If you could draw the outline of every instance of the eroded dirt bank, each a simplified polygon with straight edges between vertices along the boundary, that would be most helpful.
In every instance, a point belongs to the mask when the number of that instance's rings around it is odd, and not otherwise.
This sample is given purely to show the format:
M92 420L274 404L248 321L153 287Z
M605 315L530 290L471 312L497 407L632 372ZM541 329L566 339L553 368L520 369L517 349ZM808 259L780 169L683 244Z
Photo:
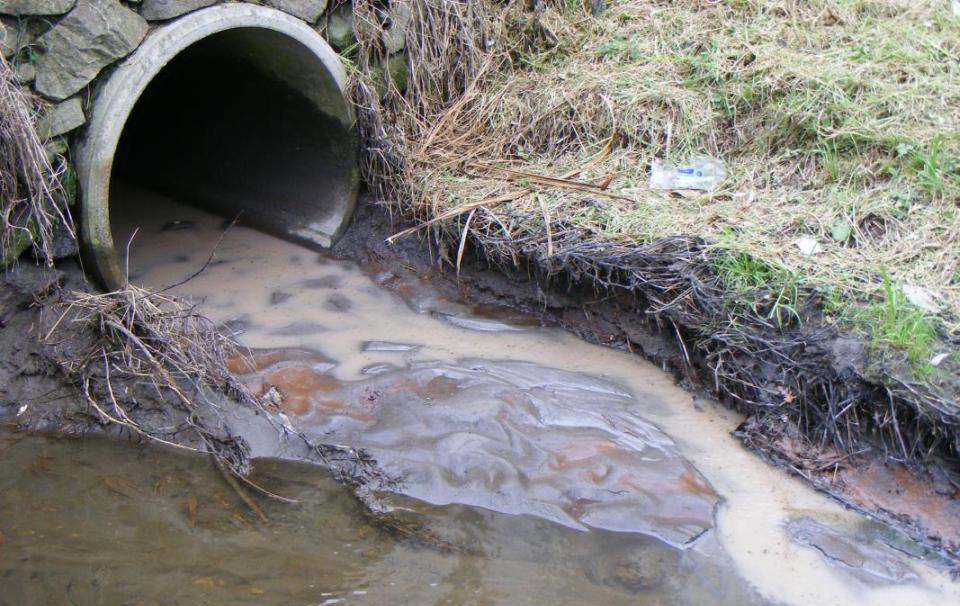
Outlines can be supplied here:
M796 579L780 580L767 568L785 556L808 586L844 593L855 589L832 578L828 561L867 576L870 599L907 598L916 563L902 564L902 552L912 550L938 567L946 564L934 554L865 525L851 532L853 519L838 508L834 509L739 449L727 435L744 420L724 412L702 393L695 400L673 387L670 379L622 352L588 346L540 325L567 325L590 339L653 357L668 367L684 356L668 339L650 335L635 310L620 302L573 290L560 295L538 290L537 280L479 270L465 271L460 278L429 261L438 251L383 247L382 237L390 228L385 217L368 208L358 219L359 229L335 252L358 263L321 262L309 251L291 252L282 244L264 244L280 257L272 259L248 243L231 252L229 241L203 273L218 290L197 280L186 284L182 294L199 298L214 317L251 347L268 347L281 353L251 367L233 366L261 398L276 398L264 413L223 414L209 424L218 443L239 449L238 457L277 456L322 462L333 458L340 476L362 486L361 495L378 497L396 487L390 483L399 477L418 490L406 491L427 501L468 503L501 511L529 512L533 503L554 503L553 511L537 515L569 525L614 529L637 521L638 502L629 499L649 488L655 476L633 478L620 474L630 456L617 434L625 421L598 420L605 434L573 436L551 445L552 432L529 441L546 449L552 469L525 502L523 485L506 500L471 501L493 487L509 487L509 474L530 479L519 458L501 471L473 477L453 499L446 474L498 467L474 461L450 459L432 480L422 481L430 452L484 451L499 457L524 441L529 423L518 415L532 405L544 422L564 424L556 404L542 398L531 387L572 394L574 403L591 399L605 411L625 396L607 383L626 385L634 408L668 434L667 443L653 429L643 430L648 444L671 443L697 469L679 484L690 515L682 525L652 515L664 525L639 529L676 545L698 539L698 502L710 510L710 493L721 495L716 538L751 584L759 584L762 594L801 604L817 597L797 592ZM3 314L12 333L3 411L22 426L82 432L99 426L98 414L82 406L35 338L52 319L39 310L24 308L50 285L37 278L37 288L22 288ZM168 424L171 436L192 431L179 415L162 418L167 407L151 398L149 381L135 381L123 389L124 409L157 427ZM176 267L190 275L209 253L191 254L183 246L173 264L153 254L134 273L149 282ZM566 473L586 473L592 485L607 490L606 479L616 483L606 501L588 493L551 495L550 483ZM478 432L470 423L491 417L512 430L509 442L476 448ZM155 230L166 240L209 232L214 242L222 228L204 228L187 216ZM496 391L506 409L471 412L466 403L491 400L481 394L497 375ZM517 364L544 364L532 386L518 382ZM419 460L405 445L412 437L432 435ZM548 380L549 367L595 377L592 384L564 375ZM389 414L391 400L423 413L404 418ZM400 295L400 307L383 307L384 287ZM58 277L69 286L78 285L78 273L70 270ZM496 363L463 359L496 351ZM440 428L452 440L438 441L429 428ZM941 495L932 502L948 508L953 503ZM504 300L535 316L504 308ZM682 466L666 475L685 477ZM77 351L82 351L83 335L76 335ZM305 346L314 354L289 353ZM266 315L242 312L252 309L268 310ZM265 274L262 267L285 269ZM287 431L293 440L277 440Z
M703 360L690 355L678 325L660 322L649 311L649 301L614 290L599 293L588 279L581 283L545 276L535 268L519 269L495 265L467 254L459 278L450 261L451 252L434 247L423 251L416 240L405 239L389 246L378 235L383 232L396 233L397 229L380 211L367 206L360 222L377 228L352 231L336 252L345 258L362 259L366 267L394 262L412 269L451 298L462 298L470 301L481 314L506 306L538 319L543 325L563 327L585 340L640 355L673 374L678 383L693 395L694 401L715 402L716 395L708 391L712 382ZM778 423L775 410L745 418L735 431L743 444L776 466L801 477L840 502L903 532L960 562L960 464L936 457L926 464L905 464L879 444L852 455L813 441L784 418ZM855 365L862 352L862 344L837 340L829 358ZM854 383L861 379L852 371L847 378ZM738 409L737 400L727 400L726 405Z

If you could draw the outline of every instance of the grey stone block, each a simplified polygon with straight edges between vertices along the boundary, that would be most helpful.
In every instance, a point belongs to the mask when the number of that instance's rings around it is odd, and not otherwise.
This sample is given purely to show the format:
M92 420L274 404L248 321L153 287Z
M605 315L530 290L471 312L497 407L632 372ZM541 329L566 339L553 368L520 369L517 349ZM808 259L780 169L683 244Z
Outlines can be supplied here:
M38 43L44 51L37 62L36 90L47 97L57 100L63 100L84 88L103 68L133 51L140 44L148 29L147 21L115 0L78 0L76 7L49 32L39 38Z
M143 0L141 4L140 13L146 20L153 21L171 19L190 12L215 4L218 0Z
M398 53L404 49L406 44L405 39L407 30L412 19L413 11L410 0L391 0L390 7L388 11L390 26L383 34L383 43L388 54Z
M24 62L17 65L15 73L18 83L25 84L32 82L36 76L36 71L34 66L30 63Z
M68 12L73 8L77 0L0 0L0 14L4 14L20 16L35 15L60 15Z
M299 18L311 24L316 23L326 10L328 4L328 0L264 0L266 5L277 9Z
M0 19L0 52L5 58L15 55L20 49L29 44L33 37L30 34L24 24L19 23L14 19Z
M45 254L43 250L35 248L32 251L32 256L41 261L55 261L66 258L75 256L79 254L79 249L76 236L70 228L57 218L53 222L53 227L51 235L51 239L45 242L46 247L50 254L49 257Z
M354 17L351 3L343 3L334 7L329 13L327 17L326 39L336 50L341 51L349 47L354 44L356 40L354 35L353 26Z
M48 108L42 115L38 123L38 132L42 137L49 138L64 134L73 130L84 124L86 120L81 101L79 97L74 97L68 100Z

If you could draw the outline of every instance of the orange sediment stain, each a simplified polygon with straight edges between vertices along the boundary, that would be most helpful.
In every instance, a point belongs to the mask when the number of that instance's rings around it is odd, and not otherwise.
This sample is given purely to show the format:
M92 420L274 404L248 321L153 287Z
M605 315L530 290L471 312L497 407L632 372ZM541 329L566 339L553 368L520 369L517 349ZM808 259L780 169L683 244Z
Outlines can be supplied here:
M283 397L279 405L282 411L287 414L300 415L306 414L312 409L311 398L318 393L328 393L334 391L340 386L340 382L332 377L315 371L309 368L291 366L269 372L264 375L264 382L278 388Z
M696 476L688 470L683 472L679 478L679 485L683 491L695 495L714 498L718 496L715 492L702 478Z

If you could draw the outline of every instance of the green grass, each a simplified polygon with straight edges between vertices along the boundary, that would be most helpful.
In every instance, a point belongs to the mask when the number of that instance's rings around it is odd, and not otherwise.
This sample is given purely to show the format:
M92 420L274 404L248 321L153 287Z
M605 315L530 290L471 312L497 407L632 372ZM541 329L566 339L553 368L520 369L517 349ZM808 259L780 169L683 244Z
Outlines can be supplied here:
M871 305L859 319L861 325L866 328L871 336L873 347L885 350L891 348L905 356L907 364L915 376L922 379L929 377L933 369L930 363L933 352L932 348L937 339L935 325L924 312L909 302L901 286L894 284L885 270L882 270L884 300Z
M754 314L776 322L779 327L789 323L802 321L797 310L797 305L802 295L800 279L797 275L783 268L775 266L745 253L726 254L722 253L714 257L710 267L726 291L734 308L747 305Z

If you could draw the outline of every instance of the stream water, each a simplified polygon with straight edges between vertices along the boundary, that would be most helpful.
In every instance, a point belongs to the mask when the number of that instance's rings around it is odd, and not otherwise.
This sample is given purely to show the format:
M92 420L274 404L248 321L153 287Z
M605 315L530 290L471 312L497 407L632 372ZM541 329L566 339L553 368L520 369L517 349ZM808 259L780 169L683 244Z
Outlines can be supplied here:
M55 603L65 594L73 603L450 604L942 604L960 603L960 588L941 570L906 555L902 539L843 508L746 452L730 434L741 419L711 402L695 401L671 377L633 355L589 344L506 311L478 310L438 295L429 282L402 268L366 267L329 258L240 226L223 233L223 220L145 192L136 192L137 212L117 228L125 241L132 232L130 280L156 287L173 285L252 351L234 364L253 390L274 398L277 423L321 441L367 450L398 483L397 494L383 495L386 508L416 521L421 537L385 531L341 485L317 468L285 461L282 440L253 440L256 481L299 504L266 503L267 524L255 520L205 459L104 442L0 435L0 604Z

